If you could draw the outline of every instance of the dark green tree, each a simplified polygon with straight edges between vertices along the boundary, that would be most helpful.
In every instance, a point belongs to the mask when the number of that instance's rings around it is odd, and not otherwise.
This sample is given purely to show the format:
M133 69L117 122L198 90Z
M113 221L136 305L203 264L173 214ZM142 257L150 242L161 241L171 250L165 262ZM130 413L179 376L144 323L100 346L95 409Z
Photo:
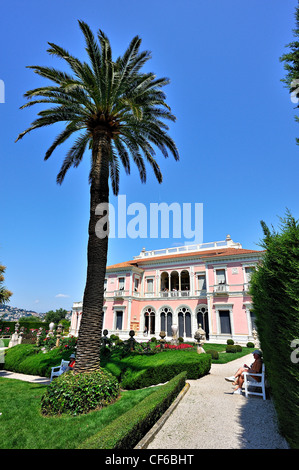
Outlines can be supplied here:
M67 311L61 308L55 311L52 310L47 312L45 316L45 321L49 323L53 322L53 323L57 324L60 323L61 320L64 320L67 313Z
M270 230L265 223L261 222L264 234L264 238L261 245L265 250L262 262L258 266L251 279L251 292L256 323L266 368L267 375L282 431L292 446L298 445L299 441L299 358L296 352L299 346L299 224L287 210L285 218L281 218L280 231Z
M295 40L286 46L290 50L280 58L280 61L284 62L284 67L287 72L286 77L280 81L284 82L292 95L292 102L295 103L295 108L299 108L299 6L296 7L295 14L295 29L293 29L293 34ZM299 117L295 115L295 120L299 123ZM297 145L299 145L299 138L296 138Z
M50 43L49 53L63 60L70 68L71 74L49 67L31 66L35 73L52 81L51 85L28 91L25 95L30 101L22 107L26 107L38 104L50 104L49 108L39 112L39 116L32 125L18 136L18 140L32 130L56 123L65 122L65 128L57 137L45 154L46 161L56 148L74 134L79 133L68 152L57 177L57 182L61 184L68 170L79 165L86 150L91 150L90 191L90 217L88 233L87 264L87 277L83 300L83 310L77 346L76 372L93 370L100 367L99 355L102 324L102 311L108 244L107 230L104 223L101 233L96 233L96 228L108 218L109 186L109 177L115 196L119 190L119 175L121 162L126 173L130 174L131 160L137 165L142 183L146 181L146 161L150 164L158 181L162 183L162 175L155 157L157 148L165 158L170 152L177 161L179 156L175 143L168 134L168 127L164 121L175 121L175 117L165 101L166 96L161 89L170 82L165 78L157 78L152 72L141 72L142 68L151 57L148 51L140 51L141 39L137 36L133 38L124 55L113 60L110 42L105 34L99 29L96 39L86 22L79 21L79 25L84 35L89 62L83 62L58 45ZM96 211L97 207L106 207L106 211Z

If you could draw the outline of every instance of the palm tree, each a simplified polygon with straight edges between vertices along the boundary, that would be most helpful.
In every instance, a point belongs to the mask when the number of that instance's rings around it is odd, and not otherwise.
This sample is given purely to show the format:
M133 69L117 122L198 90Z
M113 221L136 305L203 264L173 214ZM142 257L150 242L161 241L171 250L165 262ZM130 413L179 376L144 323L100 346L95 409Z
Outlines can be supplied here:
M0 305L9 302L10 297L14 294L6 288L7 287L3 286L4 278L4 273L6 269L6 267L0 264Z
M104 33L99 29L96 39L88 25L80 20L79 25L84 35L90 63L82 62L58 45L50 43L49 53L64 60L71 69L71 74L50 67L30 66L38 75L51 80L54 84L28 91L25 95L29 100L22 108L45 102L52 106L47 109L39 112L38 117L27 129L18 136L17 141L32 130L60 122L66 121L64 130L58 135L44 156L46 161L58 146L79 131L79 136L75 139L67 153L57 178L57 183L61 184L69 168L78 166L82 160L85 150L91 149L90 192L90 214L87 256L87 277L83 300L83 310L77 346L76 372L91 371L100 367L99 351L102 326L102 314L104 287L108 245L108 236L100 237L96 235L96 225L107 213L97 214L96 209L99 204L109 204L109 177L115 196L119 190L119 181L120 161L128 175L131 160L136 163L142 183L146 181L146 170L145 161L149 162L158 181L162 183L162 175L155 158L155 147L167 158L169 151L177 161L179 156L175 143L167 133L169 129L164 120L176 121L165 101L166 97L162 89L170 81L165 78L158 78L152 73L142 73L141 69L151 56L148 51L140 52L141 39L136 35L123 55L113 62L110 42Z

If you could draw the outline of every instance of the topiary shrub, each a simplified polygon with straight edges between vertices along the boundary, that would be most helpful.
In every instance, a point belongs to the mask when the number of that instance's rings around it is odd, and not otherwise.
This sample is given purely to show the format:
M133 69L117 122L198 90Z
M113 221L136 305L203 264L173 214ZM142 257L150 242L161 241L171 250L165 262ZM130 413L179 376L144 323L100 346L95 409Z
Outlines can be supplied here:
M255 343L249 342L245 345L249 348L254 348L255 347L254 344Z
M86 413L92 410L99 409L114 402L119 395L119 385L117 379L111 374L103 369L95 371L76 374L72 371L63 374L51 382L42 398L41 405L41 411L43 415L55 415L65 413L74 415Z
M234 340L230 339L227 340L227 345L234 345Z
M236 352L242 352L242 347L240 345L236 345L235 348L236 348Z
M236 346L232 345L227 345L226 348L226 353L236 353L237 351Z
M214 350L207 350L206 353L211 355L213 357L211 358L217 360L219 359L219 355L218 351Z

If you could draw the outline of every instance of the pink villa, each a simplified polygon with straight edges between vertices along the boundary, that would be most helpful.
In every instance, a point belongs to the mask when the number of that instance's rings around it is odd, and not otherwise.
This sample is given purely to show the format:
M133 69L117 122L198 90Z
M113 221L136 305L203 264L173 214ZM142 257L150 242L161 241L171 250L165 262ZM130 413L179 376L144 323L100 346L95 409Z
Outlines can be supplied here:
M253 340L254 319L251 309L251 298L248 292L248 288L252 271L263 255L262 251L243 249L240 243L235 243L228 234L224 241L177 247L151 251L143 251L132 260L109 266L106 271L103 328L108 330L109 334L116 334L123 339L129 339L129 330L134 330L136 340L153 337L159 338L160 331L165 331L167 335L166 339L171 339L172 335L171 325L177 325L179 334L185 341L194 340L194 334L200 323L206 334L208 343L226 343L227 339L232 339L237 343L243 345ZM73 307L70 335L78 336L82 312L82 302L74 302Z

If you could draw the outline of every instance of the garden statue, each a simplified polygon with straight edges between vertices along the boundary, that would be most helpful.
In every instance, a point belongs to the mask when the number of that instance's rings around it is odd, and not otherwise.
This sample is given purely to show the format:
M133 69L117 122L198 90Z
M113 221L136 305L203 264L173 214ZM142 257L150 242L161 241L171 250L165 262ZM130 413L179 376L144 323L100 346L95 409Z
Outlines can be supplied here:
M38 330L36 338L36 343L37 347L39 345L39 341L43 331L43 329L41 326Z
M105 329L103 331L102 343L104 346L105 348L108 344L109 345L110 340L109 339L108 337L107 339L108 331L109 330Z
M197 350L198 354L204 353L205 352L202 346L206 340L206 336L205 331L201 328L201 324L199 324L198 328L195 333L194 336L198 343L197 346Z
M161 349L165 348L164 347L165 341L166 343L165 336L166 338L166 333L165 331L161 331L159 335L161 338L160 342L161 346Z
M254 341L254 346L258 348L260 347L260 344L257 331L258 330L254 329L252 330L252 334Z
M63 325L59 324L56 331L56 347L59 347L59 344L62 331L62 326Z
M135 347L135 342L134 335L135 337L135 332L134 330L130 330L129 335L130 335L129 342L130 346L130 350L133 351Z
M9 346L9 348L14 346L18 344L18 338L19 340L18 333L16 332L14 333L13 333L9 342L8 348Z
M174 344L177 344L178 343L177 334L178 329L177 325L173 324L174 325L171 325L172 334L172 338L171 342Z
M18 344L21 344L23 339L24 331L24 327L23 325L20 329L20 333L18 335Z

